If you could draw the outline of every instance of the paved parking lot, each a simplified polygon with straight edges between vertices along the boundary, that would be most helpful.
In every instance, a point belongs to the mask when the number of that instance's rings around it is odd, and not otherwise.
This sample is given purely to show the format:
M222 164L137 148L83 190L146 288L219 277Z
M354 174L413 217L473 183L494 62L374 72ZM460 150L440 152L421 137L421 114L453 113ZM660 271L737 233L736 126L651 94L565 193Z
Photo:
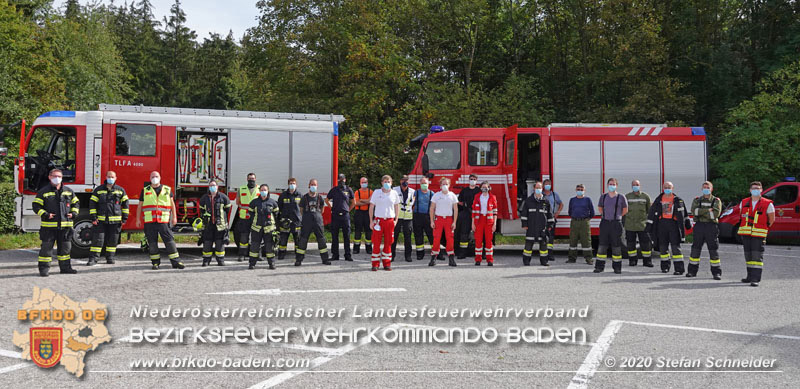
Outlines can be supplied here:
M800 289L800 247L768 246L762 285L756 289L738 281L746 272L739 245L723 244L721 250L724 280L712 281L706 256L696 279L663 274L657 268L623 267L623 274L592 274L592 267L583 263L567 264L562 252L553 267L523 267L518 251L500 251L494 267L476 266L463 259L455 269L442 262L430 269L426 261L396 262L392 272L371 272L368 254L355 255L356 261L323 266L313 253L301 268L284 259L273 272L262 262L255 271L248 271L246 264L228 260L228 266L202 268L199 248L182 248L186 270L151 270L147 256L132 248L120 250L116 265L76 266L81 273L73 276L60 275L54 266L48 279L36 276L36 252L29 250L0 251L0 386L5 387L224 387L458 387L475 388L498 387L795 387L800 375L800 316L796 305ZM511 327L584 327L588 338L585 343L477 344L307 344L295 337L289 344L161 345L131 343L129 330L134 327L269 326L305 326L416 328L421 326L497 328L503 340ZM86 356L87 374L80 380L58 368L43 370L19 359L19 351L11 342L12 331L26 331L30 324L16 321L16 311L31 295L33 286L46 287L80 302L93 297L108 305L111 314L106 323L114 340ZM582 308L589 306L589 318L487 319L354 318L349 316L339 319L132 319L131 309L141 305L157 308L225 307L230 308L289 307L351 309L404 307L409 308ZM309 362L308 368L268 370L248 369L133 369L132 360L184 357L300 358ZM754 369L680 366L682 360L774 360L774 367Z

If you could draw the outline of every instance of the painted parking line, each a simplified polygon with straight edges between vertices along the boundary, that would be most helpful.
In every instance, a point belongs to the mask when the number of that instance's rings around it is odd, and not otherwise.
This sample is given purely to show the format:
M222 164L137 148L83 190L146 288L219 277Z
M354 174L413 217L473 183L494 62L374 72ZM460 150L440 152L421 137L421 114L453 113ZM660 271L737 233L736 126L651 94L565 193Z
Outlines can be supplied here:
M573 389L585 389L593 376L597 373L618 373L624 371L607 370L598 372L605 355L623 324L652 327L696 331L747 336L794 340L800 341L800 336L796 336L718 329L678 325L629 321L611 320L606 326L601 334L572 379L568 388ZM784 371L748 371L732 370L726 371L706 370L687 371L685 372L698 373L781 373ZM625 372L634 373L673 373L682 371L640 371L632 370Z
M13 371L21 369L26 367L33 366L33 364L31 363L21 363L17 364L2 368L0 368L0 374L4 374Z
M7 350L0 349L0 356L18 359L22 359L21 353L19 352Z
M369 293L392 292L406 292L406 288L368 288L364 289L330 289L308 290L290 290L272 289L252 290L248 290L224 292L214 292L206 293L206 295L266 295L273 296L285 294L300 294L323 293Z

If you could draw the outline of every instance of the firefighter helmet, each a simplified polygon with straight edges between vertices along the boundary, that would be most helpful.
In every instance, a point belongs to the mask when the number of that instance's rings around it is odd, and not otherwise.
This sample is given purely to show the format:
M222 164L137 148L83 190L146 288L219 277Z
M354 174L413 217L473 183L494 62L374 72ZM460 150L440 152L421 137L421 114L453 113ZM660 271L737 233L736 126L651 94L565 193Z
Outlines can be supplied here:
M195 231L199 231L203 230L204 227L203 222L201 218L197 218L193 221L192 226L193 230Z
M148 252L149 248L149 245L146 237L142 237L141 241L140 242L140 246L143 252Z

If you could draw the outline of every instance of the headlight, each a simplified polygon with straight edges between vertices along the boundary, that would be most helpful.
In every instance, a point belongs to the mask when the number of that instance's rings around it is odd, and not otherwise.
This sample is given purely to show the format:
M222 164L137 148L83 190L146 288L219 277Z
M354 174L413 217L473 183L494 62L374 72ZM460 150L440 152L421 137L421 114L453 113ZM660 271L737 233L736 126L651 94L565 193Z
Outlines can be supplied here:
M733 208L729 208L723 212L721 216L724 217L733 213Z

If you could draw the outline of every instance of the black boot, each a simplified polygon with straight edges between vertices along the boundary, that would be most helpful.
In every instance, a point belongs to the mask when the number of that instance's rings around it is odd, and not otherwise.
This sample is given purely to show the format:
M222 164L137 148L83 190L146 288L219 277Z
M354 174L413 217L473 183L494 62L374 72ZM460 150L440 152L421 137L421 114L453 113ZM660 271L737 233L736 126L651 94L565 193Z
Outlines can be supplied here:
M457 251L457 258L460 259L465 259L467 256L467 252L466 254L467 249L466 248L462 248L458 247L460 248Z
M539 257L541 266L549 267L550 266L548 262L548 257L546 256L541 256Z
M457 264L455 260L455 255L449 255L449 266L450 266L454 267L458 265Z
M211 261L211 260L210 256L209 258L203 258L202 261L202 267L205 267L209 265Z
M183 263L177 260L171 259L170 260L171 264L173 269L184 269L185 267ZM209 259L209 264L210 262L210 257Z
M604 271L605 265L605 260L599 260L599 259L595 261L595 268L593 272L595 273L599 273Z
M279 250L277 256L278 260L282 260L284 259L286 255L286 251L284 250Z
M637 266L638 262L638 259L636 258L629 258L629 265L630 267L634 267Z
M615 274L621 274L622 264L622 262L620 261L612 261L612 268Z
M722 270L721 272L721 267L717 266L713 267L711 267L711 272L714 279L715 280L721 280Z
M62 274L76 274L78 270L76 270L71 267L71 260L67 259L69 260L59 260L59 266L61 275Z
M154 270L158 270L160 265L160 260L151 260L151 265L152 263L151 269Z
M687 267L686 276L688 278L696 277L697 273L699 269L699 265L694 263L690 263Z
M106 263L109 264L115 264L115 260L114 257L107 257L106 259Z
M222 258L216 258L218 266L223 266L225 265L224 258L224 257Z
M365 248L366 253L371 254L373 250L371 244L366 244L366 250Z
M89 258L86 265L88 266L92 266L96 264L97 264L97 258L93 257L89 257Z
M532 257L524 256L523 257L523 265L526 266L530 266L531 258Z
M39 275L42 277L47 277L49 274L50 262L39 261L38 264Z
M360 252L360 243L356 243L353 245L352 252L354 254L359 254Z
M256 264L258 261L258 259L253 257L250 257L249 260L249 264L248 269L251 269L249 270L255 269Z
M269 267L268 265L268 268L271 270L275 270L275 268L274 261L270 258L267 259Z
M670 260L668 259L661 259L660 263L661 265L661 269L662 273L668 273L671 266Z
M242 255L239 255L237 259L238 262L243 262L243 260L244 260Z
M683 275L685 271L684 264L684 262L682 261L676 261L678 262L674 262L673 265L675 270L673 274L676 275Z
M654 267L653 263L651 258L643 258L643 266L646 267Z
M432 255L429 263L429 266L434 266L436 261L437 257L436 255Z

